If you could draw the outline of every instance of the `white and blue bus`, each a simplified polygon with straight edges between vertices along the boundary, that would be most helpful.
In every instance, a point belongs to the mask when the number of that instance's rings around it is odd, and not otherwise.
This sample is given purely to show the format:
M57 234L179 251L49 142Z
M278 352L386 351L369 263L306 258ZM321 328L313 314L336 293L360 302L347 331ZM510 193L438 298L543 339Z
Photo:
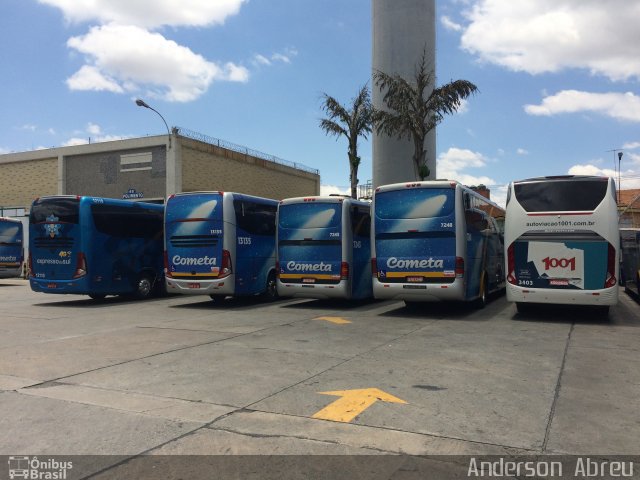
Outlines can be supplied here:
M276 218L278 201L239 193L215 191L183 193L170 196L167 201L165 215L165 273L168 292L187 294L207 294L216 302L228 296L246 296L262 294L268 299L277 298L275 256Z
M155 204L85 196L52 196L36 199L31 206L29 221L29 269L30 285L33 291L55 294L85 294L95 299L101 299L108 295L134 295L140 299L164 291L163 266L163 206Z
M278 214L277 258L278 262L278 292L282 296L328 299L326 298L360 299L372 297L370 242L370 230L371 220L369 203L342 196L315 196L286 199L279 203Z
M640 299L640 228L625 227L620 229L620 245L621 251L620 274L620 285L624 287L625 291L633 295L636 299Z
M571 304L599 306L604 315L618 300L619 254L619 235L615 184L612 178L591 176L556 176L536 178L512 182L508 189L505 230L507 285L507 300L515 303L520 312L532 303Z
M22 266L24 258L24 252L23 245L24 239L22 222L16 219L0 217L0 278L4 278L19 277L22 273Z
M476 301L479 307L485 306L488 294L505 289L504 250L501 223L504 218L504 210L483 196L455 181L438 180L395 184L378 187L374 194L372 209L373 215L372 242L373 290L375 298L404 300L407 305L432 301Z

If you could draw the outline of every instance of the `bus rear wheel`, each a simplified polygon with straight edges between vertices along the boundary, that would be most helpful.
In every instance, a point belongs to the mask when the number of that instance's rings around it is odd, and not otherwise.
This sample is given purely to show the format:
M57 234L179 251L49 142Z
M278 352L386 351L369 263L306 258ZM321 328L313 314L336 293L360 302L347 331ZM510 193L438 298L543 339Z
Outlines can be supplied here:
M210 295L209 295L211 299L214 303L219 303L224 301L226 297L226 295L222 294L212 294Z
M482 275L479 291L479 295L475 302L476 308L481 309L485 307L487 303L487 277L486 273Z
M104 300L106 296L105 294L89 294L88 296L92 299L98 301Z
M142 274L139 278L136 284L135 297L139 299L144 299L148 298L151 294L153 290L153 281L151 277L147 274Z
M279 297L277 289L277 282L275 272L271 271L268 276L265 291L262 296L268 301L275 301Z

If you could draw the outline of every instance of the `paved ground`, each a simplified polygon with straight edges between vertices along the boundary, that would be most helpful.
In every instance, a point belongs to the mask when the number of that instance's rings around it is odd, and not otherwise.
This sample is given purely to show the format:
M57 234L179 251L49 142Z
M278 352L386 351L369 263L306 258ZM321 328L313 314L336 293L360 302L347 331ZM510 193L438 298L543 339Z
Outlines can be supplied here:
M640 454L640 306L624 294L606 322L580 309L545 309L522 316L501 296L479 311L459 305L427 305L423 311L409 310L397 302L344 303L309 300L285 300L270 304L247 300L215 305L207 298L176 296L140 302L111 298L97 303L85 297L36 294L22 280L0 280L0 455L171 454L364 454L399 453L411 455L452 454Z

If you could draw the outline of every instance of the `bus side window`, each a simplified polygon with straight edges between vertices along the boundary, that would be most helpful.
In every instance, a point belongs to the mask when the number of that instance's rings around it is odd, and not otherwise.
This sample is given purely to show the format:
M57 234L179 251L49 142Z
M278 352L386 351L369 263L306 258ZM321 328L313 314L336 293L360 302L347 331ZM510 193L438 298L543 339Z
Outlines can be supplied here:
M360 209L357 207L353 207L352 210L351 220L352 222L352 231L354 236L369 237L370 235L371 218L369 213Z

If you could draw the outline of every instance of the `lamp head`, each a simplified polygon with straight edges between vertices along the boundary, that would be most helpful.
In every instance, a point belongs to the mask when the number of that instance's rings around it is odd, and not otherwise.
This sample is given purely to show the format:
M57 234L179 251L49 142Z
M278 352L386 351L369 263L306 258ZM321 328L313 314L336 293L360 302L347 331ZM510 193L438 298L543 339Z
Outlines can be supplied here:
M141 107L150 108L142 99L136 99L135 104L136 102L136 105Z
M618 158L620 162L623 156L623 152L621 151L619 152L618 153Z

